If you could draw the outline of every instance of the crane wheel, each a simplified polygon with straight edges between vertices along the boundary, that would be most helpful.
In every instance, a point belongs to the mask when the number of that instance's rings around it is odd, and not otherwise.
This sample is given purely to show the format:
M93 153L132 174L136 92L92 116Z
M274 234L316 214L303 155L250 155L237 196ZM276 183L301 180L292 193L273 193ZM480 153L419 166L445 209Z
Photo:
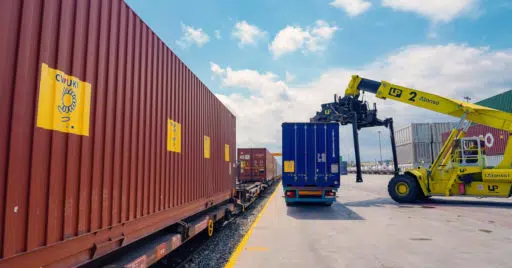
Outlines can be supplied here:
M414 178L409 176L403 175L399 175L392 178L388 184L388 192L393 200L399 203L411 203L416 201L418 196L419 188L418 181Z

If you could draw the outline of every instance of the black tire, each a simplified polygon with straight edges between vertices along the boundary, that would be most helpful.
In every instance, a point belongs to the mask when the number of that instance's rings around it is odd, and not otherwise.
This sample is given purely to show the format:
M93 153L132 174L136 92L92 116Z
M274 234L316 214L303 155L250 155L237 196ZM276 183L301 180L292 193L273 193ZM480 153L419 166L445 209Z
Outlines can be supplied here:
M414 203L418 198L418 194L420 190L416 178L404 175L399 175L394 177L389 181L388 186L388 192L391 198L395 201L399 203Z

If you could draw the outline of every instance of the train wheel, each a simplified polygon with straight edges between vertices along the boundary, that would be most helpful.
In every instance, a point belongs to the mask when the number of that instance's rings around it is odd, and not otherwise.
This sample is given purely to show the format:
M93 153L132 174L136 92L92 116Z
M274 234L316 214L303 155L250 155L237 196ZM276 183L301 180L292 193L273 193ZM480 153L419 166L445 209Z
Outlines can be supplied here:
M211 237L213 235L214 231L214 223L212 219L209 219L208 222L208 227L207 225L208 232L208 236Z

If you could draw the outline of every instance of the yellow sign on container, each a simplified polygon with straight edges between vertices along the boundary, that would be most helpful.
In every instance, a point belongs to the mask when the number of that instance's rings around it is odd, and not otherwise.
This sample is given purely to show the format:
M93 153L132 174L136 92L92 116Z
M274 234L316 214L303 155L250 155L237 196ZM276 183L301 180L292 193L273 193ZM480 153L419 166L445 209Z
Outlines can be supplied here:
M225 161L228 162L230 161L229 149L229 145L227 144L225 144Z
M210 158L210 137L208 136L204 136L204 158L210 159L208 158Z
M294 161L284 161L284 172L294 172Z
M181 124L170 119L168 119L168 133L167 146L167 150L170 151L174 152L181 153Z
M91 84L80 80L59 70L48 67L48 65L43 63L41 70L41 76L40 80L37 117L37 127L52 130L80 135L89 136L90 107L91 89Z

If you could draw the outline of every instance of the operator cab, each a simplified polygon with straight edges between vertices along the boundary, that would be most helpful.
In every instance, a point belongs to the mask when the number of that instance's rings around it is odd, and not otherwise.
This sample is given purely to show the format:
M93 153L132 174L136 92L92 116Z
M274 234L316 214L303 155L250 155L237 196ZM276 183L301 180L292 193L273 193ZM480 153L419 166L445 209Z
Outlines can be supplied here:
M452 162L457 164L461 166L480 166L485 167L485 141L481 138L471 137L473 138L465 138L459 139L454 141L452 152Z

